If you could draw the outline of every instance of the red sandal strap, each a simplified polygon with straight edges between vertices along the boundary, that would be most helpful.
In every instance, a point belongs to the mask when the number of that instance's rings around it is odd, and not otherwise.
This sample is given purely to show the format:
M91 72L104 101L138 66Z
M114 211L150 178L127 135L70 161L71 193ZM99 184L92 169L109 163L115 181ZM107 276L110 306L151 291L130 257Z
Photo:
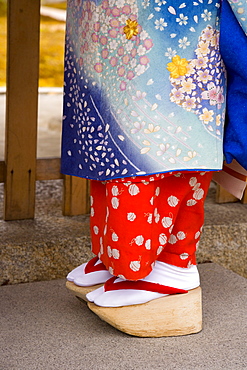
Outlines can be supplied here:
M142 290L159 293L164 294L170 294L168 295L177 294L188 293L188 291L186 290L179 289L172 287L166 286L156 283L149 282L143 281L123 281L114 283L117 278L118 277L112 277L104 284L104 288L105 292L109 291L127 289Z
M84 271L86 275L87 274L93 272L107 270L103 263L98 263L96 266L97 261L99 260L97 256L93 258L86 264Z

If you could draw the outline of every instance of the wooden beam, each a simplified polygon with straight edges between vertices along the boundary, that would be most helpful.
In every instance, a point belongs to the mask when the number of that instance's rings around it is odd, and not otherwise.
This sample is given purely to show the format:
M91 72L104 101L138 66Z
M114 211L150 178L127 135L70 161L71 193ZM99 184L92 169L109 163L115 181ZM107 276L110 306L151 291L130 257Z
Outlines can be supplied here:
M5 181L5 163L4 161L0 161L0 183L6 182Z
M60 158L47 158L43 159L37 159L36 179L37 180L52 180L63 179L64 175L61 174L60 169Z
M7 27L7 82L6 105L6 126L5 159L6 166L5 187L4 216L5 220L25 219L34 217L35 193L36 163L37 129L38 80L39 68L39 42L40 8L40 0L10 0L8 4Z
M63 207L63 215L68 216L79 215L89 213L90 209L89 200L89 181L78 177L64 175L64 184Z
M60 173L60 158L46 158L44 159L37 159L36 166L36 180L52 180L63 179L64 175ZM0 161L0 183L6 182L5 181L5 163L4 161Z
M246 189L242 198L241 201L243 204L247 204L247 189Z

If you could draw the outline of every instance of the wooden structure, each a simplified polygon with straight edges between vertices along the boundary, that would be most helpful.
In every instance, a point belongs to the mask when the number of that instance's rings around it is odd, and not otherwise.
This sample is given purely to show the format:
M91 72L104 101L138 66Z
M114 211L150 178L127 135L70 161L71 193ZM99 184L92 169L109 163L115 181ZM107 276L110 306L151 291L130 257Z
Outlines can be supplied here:
M88 184L86 180L74 177L60 175L60 158L36 159L37 147L37 117L38 95L39 55L40 4L40 0L8 0L7 42L7 84L6 107L6 125L5 158L0 164L0 182L5 182L4 207L4 220L10 220L34 218L35 206L35 180L45 180L64 179L63 215L75 215L87 213L89 209ZM217 201L235 201L236 199L219 187Z
M4 203L4 220L10 220L34 218L35 204L35 180L51 180L64 178L64 194L63 211L64 215L75 215L87 213L89 209L88 198L88 182L83 179L60 175L60 158L36 159L37 145L37 119L38 95L39 56L40 0L8 0L7 29L7 82L6 105L6 129L5 152L5 160L0 163L0 182L5 182Z

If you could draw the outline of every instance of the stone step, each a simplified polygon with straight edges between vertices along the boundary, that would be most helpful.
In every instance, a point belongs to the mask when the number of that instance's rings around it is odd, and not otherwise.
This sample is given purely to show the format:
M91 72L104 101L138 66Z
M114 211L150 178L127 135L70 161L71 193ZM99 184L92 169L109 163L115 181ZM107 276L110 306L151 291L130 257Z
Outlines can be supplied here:
M36 212L34 220L11 221L5 222L2 218L2 212L0 208L0 255L0 285L64 278L69 271L78 265L90 259L92 255L90 248L89 215L66 217L62 216L62 180L55 181L44 181L37 182L36 199ZM205 206L205 223L204 230L197 256L199 263L210 261L215 262L247 278L246 250L247 240L247 206L239 202L231 204L215 204L215 186L212 182ZM3 184L0 184L0 206L3 202Z
M155 338L137 338L122 333L102 321L87 308L86 304L79 301L66 289L64 280L58 280L0 287L0 319L2 344L0 347L1 369L22 370L69 370L82 370L86 369L105 370L156 370L160 369L193 370L239 370L247 368L246 350L247 336L247 312L246 308L247 280L240 276L213 263L207 263L199 266L203 296L203 329L200 333L181 337Z

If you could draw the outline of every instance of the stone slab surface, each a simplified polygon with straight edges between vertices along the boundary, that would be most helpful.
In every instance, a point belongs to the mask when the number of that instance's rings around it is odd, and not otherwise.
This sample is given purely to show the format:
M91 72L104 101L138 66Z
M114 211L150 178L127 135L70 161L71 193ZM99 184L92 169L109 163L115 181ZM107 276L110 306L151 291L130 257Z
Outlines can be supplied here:
M159 338L138 338L129 336L118 331L101 320L88 309L86 305L78 300L66 289L64 280L57 280L0 287L0 316L1 328L0 351L0 370L7 370L69 370L91 370L141 370L145 369L208 370L238 370L247 368L246 344L247 340L247 313L246 306L247 280L242 277L215 264L200 264L201 282L203 293L203 331L197 334L181 337Z

